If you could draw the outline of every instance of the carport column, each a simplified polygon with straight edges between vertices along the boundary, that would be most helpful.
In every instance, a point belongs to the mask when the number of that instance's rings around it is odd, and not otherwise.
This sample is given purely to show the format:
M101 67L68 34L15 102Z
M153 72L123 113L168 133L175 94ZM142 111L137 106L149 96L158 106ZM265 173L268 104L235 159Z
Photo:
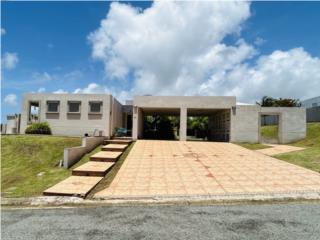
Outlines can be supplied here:
M184 107L180 109L180 131L179 140L182 141L186 141L187 137L187 108Z
M133 115L132 122L133 120L132 132L132 136L133 140L137 140L138 139L138 135L139 119L138 108L139 107L135 106L133 108Z
M133 123L132 136L133 140L136 140L143 137L143 124L144 118L143 113L140 107L134 106L133 109Z

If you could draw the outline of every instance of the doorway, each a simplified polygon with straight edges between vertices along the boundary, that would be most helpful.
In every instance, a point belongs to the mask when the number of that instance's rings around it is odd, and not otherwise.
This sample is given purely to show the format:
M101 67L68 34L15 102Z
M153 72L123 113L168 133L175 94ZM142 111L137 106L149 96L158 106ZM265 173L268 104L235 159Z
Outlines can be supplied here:
M276 113L261 113L260 115L259 134L259 142L261 143L274 144L279 144L280 142L280 134L279 136L280 130L280 124L279 126L280 118L280 114Z

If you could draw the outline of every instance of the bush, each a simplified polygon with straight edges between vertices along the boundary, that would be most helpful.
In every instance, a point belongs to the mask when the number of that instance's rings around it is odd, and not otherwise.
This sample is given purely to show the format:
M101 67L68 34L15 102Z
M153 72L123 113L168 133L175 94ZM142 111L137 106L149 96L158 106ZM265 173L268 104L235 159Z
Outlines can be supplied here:
M51 129L48 123L47 122L44 122L40 123L34 123L28 126L25 131L26 134L42 134L51 135Z

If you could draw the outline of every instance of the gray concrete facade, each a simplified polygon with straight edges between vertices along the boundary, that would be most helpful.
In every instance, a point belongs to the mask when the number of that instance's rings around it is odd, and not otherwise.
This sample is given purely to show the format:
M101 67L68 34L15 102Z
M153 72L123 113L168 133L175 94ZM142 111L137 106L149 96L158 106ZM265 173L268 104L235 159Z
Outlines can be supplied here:
M116 127L126 127L127 123L126 118L128 114L132 116L132 139L143 139L143 134L144 116L155 113L171 115L180 117L179 140L185 141L187 138L187 120L189 116L209 116L209 140L215 141L248 142L256 143L261 141L260 134L261 116L266 115L275 115L279 116L279 143L287 143L301 139L306 136L306 110L302 107L297 108L293 107L288 108L278 107L261 107L257 105L237 105L235 96L135 96L130 105L123 105L116 100L112 95L102 94L39 94L30 93L24 95L23 100L21 118L21 133L23 133L30 122L35 121L42 122L47 121L50 125L54 135L61 135L80 136L86 133L92 135L94 131L102 131L102 135L108 137L112 136ZM59 101L58 111L53 113L48 111L48 101ZM30 103L39 103L38 117L30 116ZM90 112L90 103L97 102L101 103L101 112L97 113ZM80 111L76 113L71 113L70 110L69 102L80 102Z
M257 105L236 105L236 97L202 96L146 96L135 96L133 102L134 109L133 116L133 138L136 139L142 138L143 112L156 112L173 113L178 110L180 118L180 140L186 140L187 122L188 114L204 114L209 115L209 128L213 131L212 135L217 137L211 140L219 139L219 141L229 139L226 141L237 142L247 142L256 143L261 141L260 135L261 115L279 115L279 143L287 143L301 139L306 136L306 112L305 108L281 107L261 107Z
M36 93L28 93L23 95L21 118L21 133L24 133L28 125L33 121L44 122L49 122L53 135L82 136L86 133L92 135L95 131L97 132L102 131L103 136L110 137L113 133L115 127L122 125L121 110L121 105L112 95L102 94L58 94ZM39 103L38 118L34 120L30 119L30 103ZM80 111L76 113L69 112L68 106L69 102L80 102ZM90 112L89 104L94 102L97 103L101 103L101 112ZM54 102L58 102L58 110L55 112L48 112L48 102Z

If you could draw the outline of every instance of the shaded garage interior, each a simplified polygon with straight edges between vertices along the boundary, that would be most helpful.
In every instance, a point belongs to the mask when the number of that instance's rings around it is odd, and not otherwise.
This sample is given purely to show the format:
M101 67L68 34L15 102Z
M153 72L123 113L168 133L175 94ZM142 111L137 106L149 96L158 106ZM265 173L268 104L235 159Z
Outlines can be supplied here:
M188 125L187 134L187 140L198 140L217 141L226 142L230 141L230 122L231 124L230 115L230 109L198 109L192 108L187 110Z
M171 140L179 140L183 130L186 131L187 140L208 141L223 141L228 142L230 139L230 109L201 109L191 108L186 109L186 119L181 119L181 109L177 108L140 108L140 115L143 120L143 124L140 124L141 138L144 139L151 139L158 140L156 139Z

